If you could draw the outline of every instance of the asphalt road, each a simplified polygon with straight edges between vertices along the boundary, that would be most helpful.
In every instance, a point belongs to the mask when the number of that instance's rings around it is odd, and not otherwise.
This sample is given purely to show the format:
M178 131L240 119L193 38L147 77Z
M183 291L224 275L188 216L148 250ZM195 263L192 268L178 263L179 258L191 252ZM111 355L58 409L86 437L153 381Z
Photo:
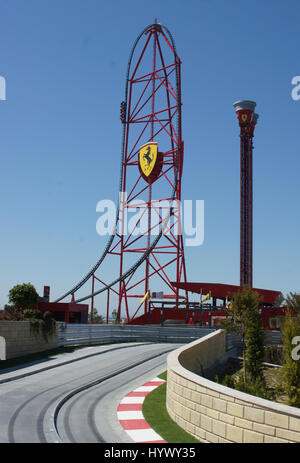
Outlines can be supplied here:
M15 370L0 373L0 443L102 443L127 443L132 442L118 422L116 411L120 400L130 391L156 376L166 369L166 358L169 352L180 346L179 344L158 344L128 343L85 348L70 354L63 354L54 359Z

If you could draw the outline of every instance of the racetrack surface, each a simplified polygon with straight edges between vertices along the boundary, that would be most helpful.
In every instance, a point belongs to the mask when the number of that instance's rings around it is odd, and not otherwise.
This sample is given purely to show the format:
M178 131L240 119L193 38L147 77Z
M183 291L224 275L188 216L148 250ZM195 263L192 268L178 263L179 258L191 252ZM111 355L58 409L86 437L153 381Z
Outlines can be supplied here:
M156 343L126 343L85 348L72 354L64 354L52 360L21 368L16 371L3 372L0 376L0 443L44 443L48 442L79 443L99 443L103 442L114 443L125 443L132 442L121 426L117 418L117 407L121 398L134 388L149 380L166 369L166 358L169 352L177 348L180 344Z

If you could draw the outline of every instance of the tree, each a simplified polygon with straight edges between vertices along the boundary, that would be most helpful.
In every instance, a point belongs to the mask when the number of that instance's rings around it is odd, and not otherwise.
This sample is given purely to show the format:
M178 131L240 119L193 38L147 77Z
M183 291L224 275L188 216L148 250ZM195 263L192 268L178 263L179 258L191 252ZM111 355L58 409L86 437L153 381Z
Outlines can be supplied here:
M243 360L244 382L249 382L253 383L261 376L264 353L263 338L263 330L259 311L260 301L259 295L254 291L245 285L242 290L234 294L230 305L227 311L228 318L224 323L225 328L230 331L238 333L241 337L243 353Z
M248 375L250 383L255 383L258 378L263 379L262 371L263 373L264 349L264 334L261 319L258 308L254 310L254 305L249 313L248 325L246 331L246 357L245 361L246 365L246 371Z
M113 310L111 314L112 318L116 321L114 321L115 324L119 324L120 322L120 317L119 319L117 310Z
M102 316L103 315L98 314L98 311L95 307L93 310L93 319L92 317L93 324L104 324L104 320ZM88 319L90 323L91 318L91 314L89 312Z
M9 302L14 305L18 309L30 309L37 305L39 298L38 294L34 286L30 283L19 284L14 286L9 292Z
M286 297L286 302L287 306L292 313L293 314L298 317L300 317L300 294L290 292Z
M284 360L282 368L282 374L284 389L288 397L288 401L289 405L300 407L300 360L293 360L292 352L294 345L292 344L293 338L300 335L300 295L295 293L290 293L286 298L287 308L287 312L284 324L281 332L282 336Z
M4 310L8 313L12 313L16 310L15 306L7 304L4 305Z

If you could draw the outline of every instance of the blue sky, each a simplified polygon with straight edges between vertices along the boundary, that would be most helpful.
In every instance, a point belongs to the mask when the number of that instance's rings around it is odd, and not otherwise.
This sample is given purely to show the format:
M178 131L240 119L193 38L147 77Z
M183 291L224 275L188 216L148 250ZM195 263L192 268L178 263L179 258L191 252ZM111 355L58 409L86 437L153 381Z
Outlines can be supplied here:
M185 159L182 189L184 198L205 200L205 242L198 248L186 248L188 280L239 284L239 131L233 105L236 100L244 98L256 101L260 118L255 132L254 174L254 287L300 292L299 277L300 248L299 243L300 212L299 207L299 142L300 102L291 98L293 76L300 75L299 48L299 23L300 5L298 1L254 0L249 4L233 0L146 1L56 0L12 0L1 4L0 57L0 75L6 78L8 100L0 102L0 148L1 170L0 193L1 220L0 233L0 306L6 303L9 290L14 284L31 281L41 294L44 283L50 285L52 300L78 281L96 261L107 241L96 234L96 204L100 199L117 197L121 140L119 106L124 97L125 73L130 50L137 35L156 18L172 32L182 64L183 136L185 144Z

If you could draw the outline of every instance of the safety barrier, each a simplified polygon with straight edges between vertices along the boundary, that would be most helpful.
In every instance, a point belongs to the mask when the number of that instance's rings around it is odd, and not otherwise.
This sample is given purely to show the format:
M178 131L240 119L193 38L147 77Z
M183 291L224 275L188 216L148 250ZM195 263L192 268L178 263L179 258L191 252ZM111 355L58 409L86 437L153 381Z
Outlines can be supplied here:
M58 324L58 331L59 345L84 344L102 342L143 341L188 343L200 338L212 332L216 331L216 328L201 327L197 327L189 325L167 326L151 325L145 325L85 324L67 324L60 322ZM265 332L265 344L281 344L280 332ZM226 349L240 345L240 340L229 333L226 337Z
M70 324L58 323L58 337L60 346L89 344L101 342L131 342L135 341L139 342L144 341L152 342L187 343L200 338L216 330L213 329L189 326L183 327L163 327L156 325L119 325L91 324L87 325L83 324Z
M112 324L108 325L102 324L66 324L58 321L58 337L54 336L51 340L50 344L46 342L40 337L36 337L29 329L29 322L1 321L0 326L0 360L16 357L43 350L47 350L59 346L92 344L102 342L147 342L189 343L206 335L215 331L217 328L201 327L189 325L164 326L154 325L118 325ZM265 344L281 344L280 332L267 332L265 336ZM226 337L226 349L239 346L240 341L229 334Z
M278 345L282 344L281 333L280 331L265 331L264 336L264 343L268 345Z
M264 345L268 346L271 345L280 345L282 344L281 333L280 331L264 331ZM226 348L227 350L234 347L242 347L241 338L236 335L237 334L227 333L226 338Z

